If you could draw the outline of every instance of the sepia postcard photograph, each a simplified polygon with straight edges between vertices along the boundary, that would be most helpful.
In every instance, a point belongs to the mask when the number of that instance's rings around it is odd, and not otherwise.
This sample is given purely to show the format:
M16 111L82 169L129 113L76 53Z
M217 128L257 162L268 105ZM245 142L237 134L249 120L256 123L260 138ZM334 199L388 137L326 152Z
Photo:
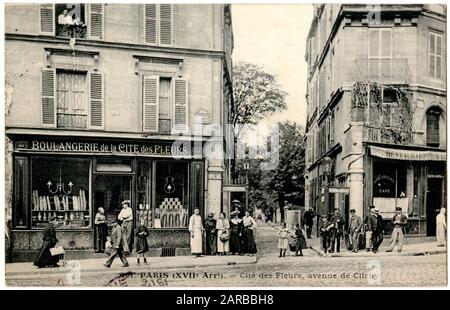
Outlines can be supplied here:
M360 288L413 287L444 288L448 286L447 217L447 37L446 4L415 3L254 3L138 1L132 3L12 1L3 4L4 106L3 180L4 278L2 285L8 288L101 288L126 287L159 289L182 288ZM273 304L272 295L223 295L220 300L198 299L182 293L176 304Z

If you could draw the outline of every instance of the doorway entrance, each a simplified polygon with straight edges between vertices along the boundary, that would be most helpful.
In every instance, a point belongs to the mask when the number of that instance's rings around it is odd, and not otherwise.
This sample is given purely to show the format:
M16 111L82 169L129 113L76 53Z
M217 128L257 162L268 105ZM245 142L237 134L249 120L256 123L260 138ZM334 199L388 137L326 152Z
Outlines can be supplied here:
M442 205L442 194L443 178L428 178L427 191L426 206L427 228L427 236L436 236L436 217L439 212Z
M98 208L102 207L105 211L105 215L107 219L108 228L109 230L113 223L116 219L121 209L121 202L125 200L131 200L132 176L126 175L108 175L100 174L95 176L94 183L94 212L97 212Z

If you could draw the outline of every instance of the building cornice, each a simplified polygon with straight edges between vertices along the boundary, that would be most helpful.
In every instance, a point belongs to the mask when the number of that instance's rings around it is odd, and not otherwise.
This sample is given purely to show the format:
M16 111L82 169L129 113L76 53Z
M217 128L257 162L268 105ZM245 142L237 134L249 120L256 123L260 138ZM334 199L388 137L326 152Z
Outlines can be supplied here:
M191 141L209 141L215 137L195 136L191 136L187 135L183 136L171 135L154 135L143 133L136 133L112 131L80 130L65 130L57 129L37 128L15 127L6 127L5 134L10 137L23 136L34 136L57 137L66 137L83 139L96 139L139 140L143 141L147 140L172 141L176 140Z
M154 52L170 54L193 56L203 56L219 58L225 58L225 51L194 49L174 47L167 47L151 46L142 44L124 43L83 39L80 39L75 42L77 47L81 46L89 48L105 48L129 50L136 52L136 51L147 52ZM62 38L50 36L33 35L23 34L17 34L5 33L5 41L10 40L26 41L31 42L49 44L64 44L63 48L69 46L69 40L66 38ZM86 52L95 52L93 51L83 51Z

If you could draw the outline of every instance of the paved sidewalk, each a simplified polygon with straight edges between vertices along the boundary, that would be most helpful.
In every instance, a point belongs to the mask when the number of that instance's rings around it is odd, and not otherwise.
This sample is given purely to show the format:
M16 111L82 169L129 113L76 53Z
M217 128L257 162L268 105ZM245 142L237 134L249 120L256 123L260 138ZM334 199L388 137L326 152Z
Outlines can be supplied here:
M136 257L129 257L128 260L131 266L127 267L123 267L118 257L112 264L111 268L107 268L103 266L107 259L106 254L104 259L84 259L75 261L80 264L80 268L82 272L111 272L115 273L132 271L161 270L177 268L190 268L212 266L232 265L255 264L258 259L254 256L241 256L237 255L217 256L204 256L197 258L189 256L161 257L151 257L147 258L148 264L136 265ZM67 265L65 268L63 260L61 267L53 268L44 268L40 269L34 266L32 262L18 263L10 263L6 264L5 269L6 277L25 275L41 275L46 274L50 275L54 274L67 273L71 267L67 266L73 261L64 261Z
M381 247L379 253L368 252L364 249L359 251L358 253L354 253L350 251L341 248L341 253L328 253L327 256L332 257L366 257L389 256L410 256L423 255L446 254L448 249L445 247L438 247L436 242L428 242L426 243L405 244L403 247L402 252L397 252L397 246L395 247L393 252L386 252L387 247ZM326 256L322 249L321 251L319 244L311 248L318 254L322 256Z

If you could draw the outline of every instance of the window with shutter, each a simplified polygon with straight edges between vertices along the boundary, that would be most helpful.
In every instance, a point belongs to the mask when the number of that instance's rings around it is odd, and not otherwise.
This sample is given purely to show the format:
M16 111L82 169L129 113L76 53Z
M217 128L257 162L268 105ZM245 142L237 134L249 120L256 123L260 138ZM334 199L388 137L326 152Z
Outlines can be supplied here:
M185 79L176 78L174 81L174 88L173 86L174 94L174 128L176 132L185 132L188 128L187 129L188 121L188 81Z
M41 4L39 14L40 12L40 33L46 35L51 35L53 36L55 32L54 15L54 4Z
M159 117L159 76L144 76L143 79L143 131L148 132L157 133L159 127L158 123Z
M432 108L427 111L426 116L426 142L427 146L435 147L439 147L440 143L440 134L439 132L440 128L439 124L441 112L440 109L436 108Z
M442 79L442 57L443 53L442 46L442 35L436 33L430 32L429 35L429 76L435 78Z
M54 5L54 21L56 25L56 36L60 37L81 39L85 39L88 35L87 30L87 26L86 11L87 5L80 3L58 3Z
M41 117L42 115L42 125L50 127L56 127L56 114L55 93L55 89L56 71L53 69L43 69L41 73L41 80L42 112Z
M391 29L371 29L369 32L369 52L368 75L368 79L386 78L391 76L392 54L392 33Z
M97 39L102 40L104 37L104 33L103 35L104 29L104 5L100 3L93 3L89 5L89 16L90 20L89 21L89 35L91 39Z
M172 44L172 5L170 4L161 4L160 7L160 44L163 45L168 45Z
M145 4L144 11L144 37L145 43L153 44L157 44L157 5L155 4Z
M90 127L94 129L104 129L104 82L103 73L93 72L90 75Z

